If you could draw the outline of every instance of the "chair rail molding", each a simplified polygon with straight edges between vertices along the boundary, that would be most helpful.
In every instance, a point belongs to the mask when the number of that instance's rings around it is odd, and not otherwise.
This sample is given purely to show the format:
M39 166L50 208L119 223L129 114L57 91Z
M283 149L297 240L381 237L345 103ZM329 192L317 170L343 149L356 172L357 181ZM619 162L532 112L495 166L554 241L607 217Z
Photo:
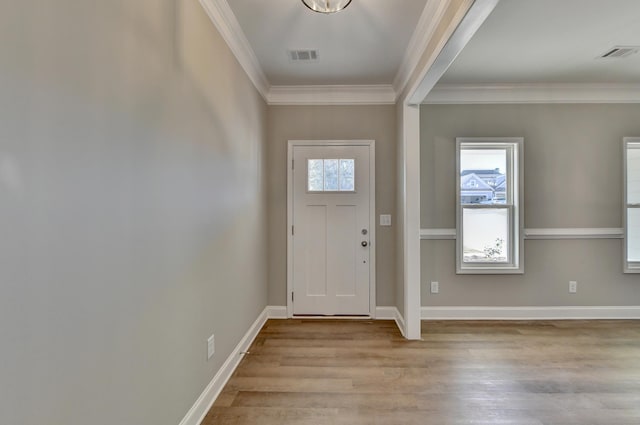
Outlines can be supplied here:
M623 239L624 232L622 228L528 228L524 229L524 240L545 240L568 239ZM420 239L425 240L455 240L457 236L456 228L422 228L420 231Z
M420 239L427 240L449 240L447 239L455 240L456 238L457 232L455 228L424 228L420 230Z

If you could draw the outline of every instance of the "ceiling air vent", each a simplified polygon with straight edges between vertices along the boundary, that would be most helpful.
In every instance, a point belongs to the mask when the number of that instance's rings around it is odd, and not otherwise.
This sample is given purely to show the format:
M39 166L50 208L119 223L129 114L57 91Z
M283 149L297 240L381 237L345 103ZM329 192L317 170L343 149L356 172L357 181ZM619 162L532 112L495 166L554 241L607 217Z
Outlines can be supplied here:
M288 53L289 59L294 62L309 62L318 60L319 56L318 50L289 50Z
M638 52L640 50L640 46L614 46L604 53L598 58L623 58Z

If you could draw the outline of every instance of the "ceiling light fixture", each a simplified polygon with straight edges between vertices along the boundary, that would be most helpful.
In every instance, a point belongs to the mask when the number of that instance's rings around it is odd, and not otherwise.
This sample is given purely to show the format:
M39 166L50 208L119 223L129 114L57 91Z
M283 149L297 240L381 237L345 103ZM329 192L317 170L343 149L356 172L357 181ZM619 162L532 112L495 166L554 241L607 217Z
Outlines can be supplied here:
M337 12L347 7L351 2L351 0L301 0L309 9L319 13L329 14Z

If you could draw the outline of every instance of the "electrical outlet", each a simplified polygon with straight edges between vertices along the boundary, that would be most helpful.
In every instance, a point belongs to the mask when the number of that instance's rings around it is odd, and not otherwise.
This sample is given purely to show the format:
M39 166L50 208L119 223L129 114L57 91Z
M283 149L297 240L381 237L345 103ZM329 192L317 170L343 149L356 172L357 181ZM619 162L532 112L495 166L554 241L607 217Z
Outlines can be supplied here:
M215 342L214 335L212 335L208 338L207 343L207 349L208 355L207 359L209 359L214 355L215 351Z
M432 281L430 290L432 294L436 294L439 293L439 282L435 281Z
M569 284L569 293L573 294L577 292L577 281L570 281Z

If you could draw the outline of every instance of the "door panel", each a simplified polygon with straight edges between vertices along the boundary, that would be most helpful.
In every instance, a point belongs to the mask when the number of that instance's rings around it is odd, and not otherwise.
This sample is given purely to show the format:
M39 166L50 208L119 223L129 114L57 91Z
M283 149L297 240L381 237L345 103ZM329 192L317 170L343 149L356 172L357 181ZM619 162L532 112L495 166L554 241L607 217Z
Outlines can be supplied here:
M335 283L336 295L341 296L347 295L356 296L356 264L358 260L357 254L357 216L356 205L336 205L332 229L334 241L334 251L330 257L334 263L328 265L328 268L334 272L331 278Z
M307 219L315 225L311 226L304 227L305 235L305 244L306 248L303 255L306 260L306 282L304 286L306 296L327 296L326 258L327 248L327 228L326 224L327 216L327 209L326 205L309 205L306 208Z
M293 146L294 167L293 172L292 207L294 231L292 239L292 273L294 297L292 313L302 315L370 315L370 270L369 266L370 244L369 146Z

